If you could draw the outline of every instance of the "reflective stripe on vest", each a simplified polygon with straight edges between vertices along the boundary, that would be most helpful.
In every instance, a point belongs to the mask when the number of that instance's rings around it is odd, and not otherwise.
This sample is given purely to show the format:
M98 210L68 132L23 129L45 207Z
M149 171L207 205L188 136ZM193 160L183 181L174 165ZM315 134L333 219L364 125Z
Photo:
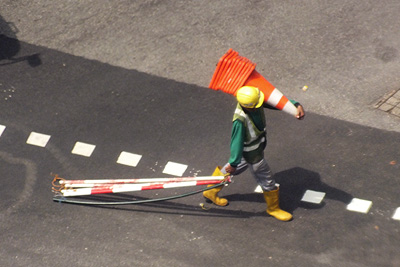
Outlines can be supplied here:
M266 141L265 137L262 137L261 140L260 140L255 144L251 146L244 146L243 151L248 152L258 149L260 145Z
M257 128L254 123L250 118L243 110L239 104L238 105L235 111L234 120L238 119L244 123L245 125L246 130L246 134L244 142L244 146L243 151L248 153L254 151L256 151L261 145L266 143L265 133L266 133L265 125L265 121L264 114L262 114L262 119L264 124L264 128L262 131ZM259 112L263 112L263 109L262 111Z

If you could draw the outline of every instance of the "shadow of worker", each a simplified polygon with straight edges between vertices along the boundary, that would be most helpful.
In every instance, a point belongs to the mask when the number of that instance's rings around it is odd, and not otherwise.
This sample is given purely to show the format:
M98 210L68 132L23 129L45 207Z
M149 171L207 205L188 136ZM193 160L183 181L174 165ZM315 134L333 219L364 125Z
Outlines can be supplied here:
M15 57L18 53L20 51L21 47L20 43L15 34L18 33L18 30L14 24L10 22L5 21L1 15L0 17L0 66L8 65L23 61L27 61L27 62L31 67L35 67L41 65L41 61L39 55L40 54L35 54L27 56L18 57L18 58Z
M310 209L317 209L322 208L325 204L322 200L321 204L317 204L301 201L306 191L309 190L325 193L325 198L339 201L345 204L349 204L353 198L353 196L344 191L330 186L322 182L319 174L299 167L296 167L282 172L276 173L274 177L277 183L280 184L280 198L281 208L286 210L291 213L299 207Z

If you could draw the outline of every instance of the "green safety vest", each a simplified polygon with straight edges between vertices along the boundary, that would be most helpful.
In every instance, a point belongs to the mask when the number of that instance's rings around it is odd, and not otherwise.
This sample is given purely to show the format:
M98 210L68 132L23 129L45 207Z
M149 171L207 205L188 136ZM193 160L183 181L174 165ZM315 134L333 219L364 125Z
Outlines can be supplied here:
M266 124L264 112L263 108L258 108L253 112L257 112L259 117L262 121L263 129L259 130L254 123L250 116L243 111L242 107L238 103L234 114L233 121L240 120L244 124L246 132L245 134L243 150L243 156L246 161L253 164L258 162L262 160L264 156L263 152L265 148L267 143L266 136Z

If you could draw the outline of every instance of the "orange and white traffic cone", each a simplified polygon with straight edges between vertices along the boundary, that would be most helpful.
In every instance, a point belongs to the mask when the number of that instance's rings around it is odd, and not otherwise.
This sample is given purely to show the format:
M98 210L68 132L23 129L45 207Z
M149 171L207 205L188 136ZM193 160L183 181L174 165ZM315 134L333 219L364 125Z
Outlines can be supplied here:
M248 86L252 86L260 89L264 94L265 100L263 101L271 106L283 111L296 117L297 112L297 108L291 103L287 97L270 83L260 74L255 70L254 70L244 84L244 85Z
M270 83L260 74L255 69L256 65L246 58L241 56L237 52L230 48L227 53L220 58L208 88L222 91L236 96L237 90L243 86L251 86L256 87L264 93L265 99L264 101L271 106L283 111L294 116L297 114L297 109L288 99L288 98Z

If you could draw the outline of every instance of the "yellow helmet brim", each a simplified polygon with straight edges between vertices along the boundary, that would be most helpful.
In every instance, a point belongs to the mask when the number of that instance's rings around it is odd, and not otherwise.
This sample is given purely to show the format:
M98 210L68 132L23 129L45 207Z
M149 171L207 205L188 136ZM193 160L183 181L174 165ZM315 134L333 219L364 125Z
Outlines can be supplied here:
M258 108L262 106L264 102L264 98L265 98L264 94L260 89L259 91L260 95L259 97L259 101L256 106L255 108Z

